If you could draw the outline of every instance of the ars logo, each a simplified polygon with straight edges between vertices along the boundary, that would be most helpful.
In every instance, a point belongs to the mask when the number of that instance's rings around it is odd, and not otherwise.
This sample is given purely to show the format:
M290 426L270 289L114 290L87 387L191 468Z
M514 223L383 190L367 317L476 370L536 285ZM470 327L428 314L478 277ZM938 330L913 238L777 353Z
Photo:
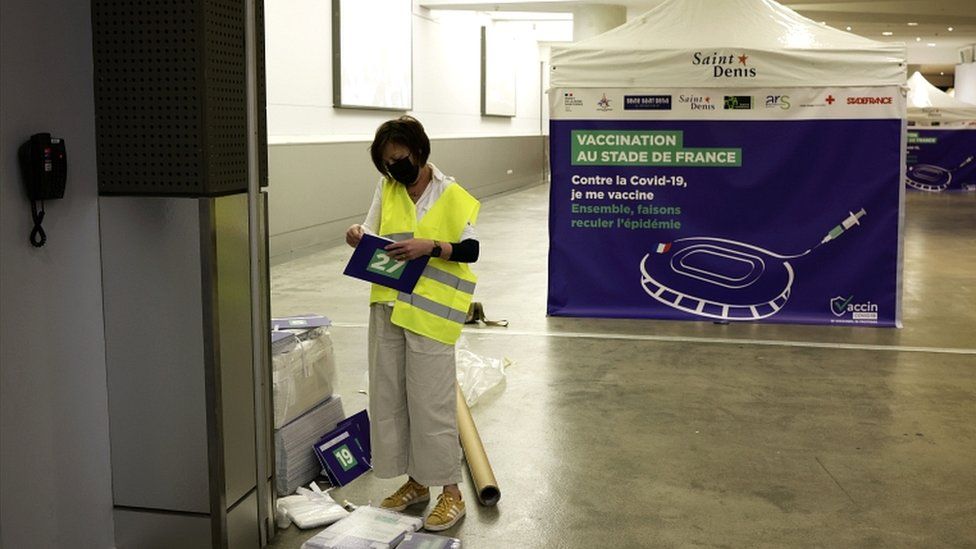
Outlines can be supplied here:
M767 95L765 98L765 108L778 108L783 110L787 110L791 108L790 97L789 95Z

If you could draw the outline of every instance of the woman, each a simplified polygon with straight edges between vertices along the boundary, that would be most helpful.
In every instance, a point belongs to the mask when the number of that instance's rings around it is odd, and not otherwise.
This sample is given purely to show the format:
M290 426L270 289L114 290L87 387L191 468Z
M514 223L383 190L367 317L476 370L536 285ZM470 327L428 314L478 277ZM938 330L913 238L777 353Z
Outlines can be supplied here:
M402 261L430 255L425 272L410 295L375 284L371 290L369 333L369 408L374 473L381 478L409 475L406 484L381 502L381 507L399 511L411 505L429 501L429 486L443 486L442 494L423 524L427 530L439 531L450 528L466 513L458 485L461 478L461 455L456 422L456 380L454 344L460 334L477 280L467 265L478 259L479 247L473 228L481 204L454 181L428 162L431 144L420 122L407 115L380 125L370 148L373 163L382 176L365 221L346 230L346 242L355 248L364 233L376 234L396 241L384 248L390 257Z

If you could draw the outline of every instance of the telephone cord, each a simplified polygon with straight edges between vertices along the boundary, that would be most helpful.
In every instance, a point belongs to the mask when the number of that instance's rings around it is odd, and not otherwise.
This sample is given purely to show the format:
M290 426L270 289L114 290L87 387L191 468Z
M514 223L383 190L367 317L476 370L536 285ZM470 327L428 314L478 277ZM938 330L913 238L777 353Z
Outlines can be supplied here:
M35 247L42 247L46 241L46 234L41 225L45 215L43 201L41 203L40 212L38 210L36 201L31 200L32 213L32 217L34 225L29 238L31 244Z

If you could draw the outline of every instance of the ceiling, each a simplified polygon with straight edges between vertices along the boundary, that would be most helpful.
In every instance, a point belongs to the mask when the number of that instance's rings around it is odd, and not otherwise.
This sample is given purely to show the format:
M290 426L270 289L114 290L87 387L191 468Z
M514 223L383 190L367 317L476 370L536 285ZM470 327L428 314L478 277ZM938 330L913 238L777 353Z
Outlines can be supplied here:
M951 86L955 63L959 62L959 49L976 43L976 0L818 0L778 0L783 4L812 19L842 30L850 26L851 32L876 40L904 42L907 46L910 70L921 70L935 85ZM663 0L500 0L492 2L476 0L419 0L422 6L433 9L458 9L484 11L570 12L576 7L584 5L616 5L626 7L631 17L659 5Z

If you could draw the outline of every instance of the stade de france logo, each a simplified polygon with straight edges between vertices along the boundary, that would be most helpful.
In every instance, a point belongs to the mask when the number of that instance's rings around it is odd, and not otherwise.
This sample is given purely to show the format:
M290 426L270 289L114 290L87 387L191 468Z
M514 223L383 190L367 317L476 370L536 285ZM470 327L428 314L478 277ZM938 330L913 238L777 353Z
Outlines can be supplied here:
M601 99L597 103L597 109L600 111L607 112L612 110L612 107L610 105L611 101L604 92Z

